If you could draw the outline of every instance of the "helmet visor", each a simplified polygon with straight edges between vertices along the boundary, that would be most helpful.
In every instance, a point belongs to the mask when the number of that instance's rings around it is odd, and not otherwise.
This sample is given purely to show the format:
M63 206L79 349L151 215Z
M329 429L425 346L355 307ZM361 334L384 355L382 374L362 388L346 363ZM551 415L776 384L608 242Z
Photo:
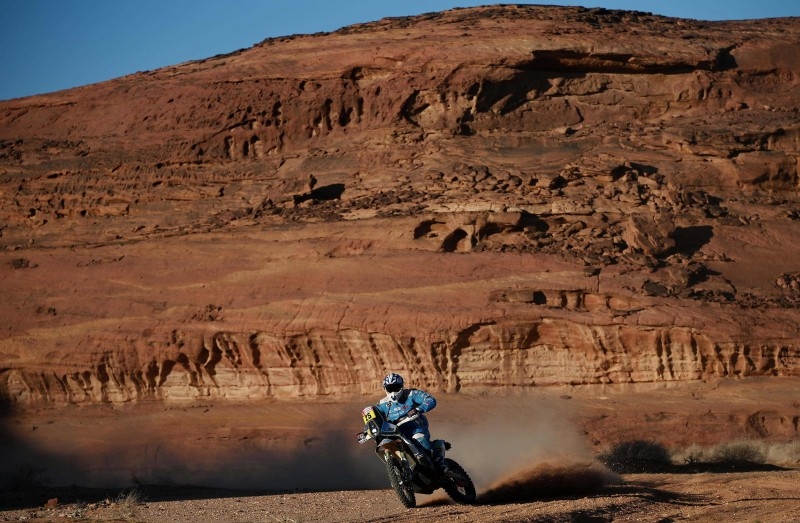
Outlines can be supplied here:
M402 385L399 383L390 383L392 384L388 384L384 387L387 393L399 392L402 388Z

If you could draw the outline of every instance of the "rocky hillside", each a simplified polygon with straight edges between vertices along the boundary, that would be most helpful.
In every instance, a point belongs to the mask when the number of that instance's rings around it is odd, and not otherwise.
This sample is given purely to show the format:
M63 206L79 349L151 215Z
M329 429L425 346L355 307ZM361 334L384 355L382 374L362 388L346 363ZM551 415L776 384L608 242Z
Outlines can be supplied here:
M383 373L392 369L433 390L477 392L562 384L647 383L724 377L800 375L800 197L797 192L800 140L800 18L711 23L600 9L509 6L457 10L347 27L335 33L270 39L246 50L52 94L0 102L0 395L6 403L127 401L202 397L259 398L376 393Z

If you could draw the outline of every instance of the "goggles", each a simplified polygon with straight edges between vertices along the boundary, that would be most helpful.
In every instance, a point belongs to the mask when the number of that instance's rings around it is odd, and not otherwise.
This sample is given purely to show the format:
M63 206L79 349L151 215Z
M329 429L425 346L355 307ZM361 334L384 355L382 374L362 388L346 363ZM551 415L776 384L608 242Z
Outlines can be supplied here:
M402 385L398 383L392 383L394 384L389 384L384 387L386 391L386 392L390 393L394 392L398 392L402 389Z

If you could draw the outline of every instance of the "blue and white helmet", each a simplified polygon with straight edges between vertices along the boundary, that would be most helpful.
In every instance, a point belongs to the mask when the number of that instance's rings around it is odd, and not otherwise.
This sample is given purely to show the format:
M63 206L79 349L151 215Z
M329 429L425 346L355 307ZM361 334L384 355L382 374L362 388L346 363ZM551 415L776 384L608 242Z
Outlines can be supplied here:
M402 377L398 374L394 373L390 373L384 378L383 383L383 387L387 394L392 400L396 400L400 395L403 389L404 381Z

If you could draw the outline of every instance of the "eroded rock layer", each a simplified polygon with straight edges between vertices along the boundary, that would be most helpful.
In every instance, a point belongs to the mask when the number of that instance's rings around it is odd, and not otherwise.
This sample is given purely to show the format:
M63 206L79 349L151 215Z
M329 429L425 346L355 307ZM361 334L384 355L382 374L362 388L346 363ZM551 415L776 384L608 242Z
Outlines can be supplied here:
M798 162L800 146L800 20L788 19L712 23L601 9L507 6L459 10L348 27L334 33L267 40L247 50L67 91L0 103L0 398L11 403L122 401L203 397L256 398L374 393L384 372L398 370L419 386L454 392L566 384L636 383L800 374L800 272Z

